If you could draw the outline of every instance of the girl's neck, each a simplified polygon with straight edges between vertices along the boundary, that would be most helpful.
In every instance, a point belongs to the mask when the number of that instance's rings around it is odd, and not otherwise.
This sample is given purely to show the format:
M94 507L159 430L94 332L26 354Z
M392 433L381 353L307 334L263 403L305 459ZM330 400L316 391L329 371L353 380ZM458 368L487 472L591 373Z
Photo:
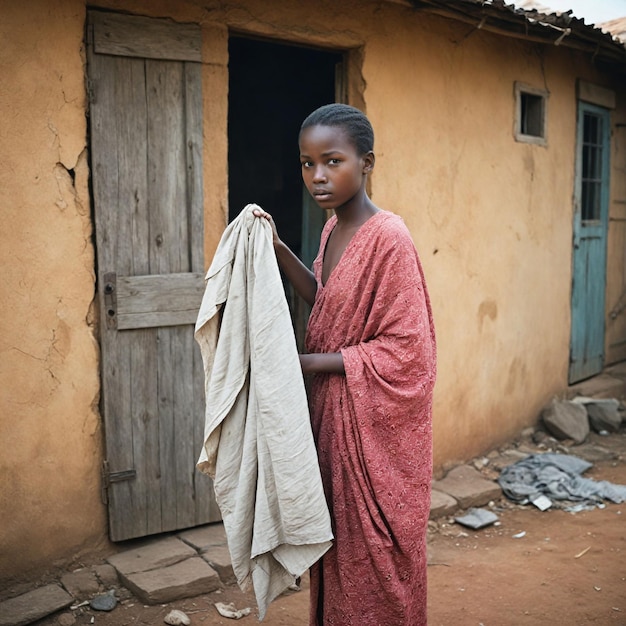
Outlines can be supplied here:
M364 195L359 202L349 204L335 209L335 214L337 217L337 223L342 227L357 227L363 224L372 216L381 210L371 201L367 195Z

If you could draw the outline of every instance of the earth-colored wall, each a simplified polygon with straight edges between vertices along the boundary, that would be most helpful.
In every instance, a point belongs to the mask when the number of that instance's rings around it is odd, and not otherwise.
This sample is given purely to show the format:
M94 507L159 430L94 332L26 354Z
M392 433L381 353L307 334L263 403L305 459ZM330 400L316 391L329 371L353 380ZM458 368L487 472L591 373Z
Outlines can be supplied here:
M439 371L435 407L435 459L437 467L484 452L535 421L543 403L567 385L571 264L573 162L576 116L576 67L584 79L611 87L610 79L593 72L586 57L567 50L507 39L440 18L419 14L400 3L350 2L306 4L285 1L196 2L97 0L91 6L203 24L205 250L209 261L227 219L227 29L299 43L360 52L353 54L350 86L351 102L364 104L377 132L377 164L371 185L374 202L404 216L417 244L429 283L439 341ZM0 437L3 444L0 466L0 580L34 572L107 545L106 511L100 500L100 472L103 450L99 397L99 360L94 299L94 256L88 175L88 137L86 119L84 32L86 9L84 0L30 0L0 6L0 205L3 211L2 280L0 291L4 308L0 330ZM549 90L547 147L518 143L513 138L514 80ZM624 240L613 234L610 268L623 261ZM613 157L613 172L624 172L624 150ZM622 92L616 116L623 121L626 103ZM610 284L611 298L621 286Z
M3 304L0 332L0 515L0 579L96 548L106 539L106 518L100 495L99 462L102 457L102 428L98 410L99 388L98 355L93 307L95 270L88 185L83 48L84 8L80 3L43 1L22 3L4 2L0 8L0 195L2 226L0 300Z

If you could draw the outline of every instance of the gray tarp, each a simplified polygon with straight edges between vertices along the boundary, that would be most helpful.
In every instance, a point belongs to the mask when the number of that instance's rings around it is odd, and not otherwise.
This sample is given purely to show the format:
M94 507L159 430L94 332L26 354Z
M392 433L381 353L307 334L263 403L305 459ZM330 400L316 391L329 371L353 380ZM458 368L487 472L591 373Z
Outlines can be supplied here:
M616 503L626 502L626 486L582 477L583 473L592 467L591 463L574 456L551 453L532 455L503 469L498 481L506 496L516 502L531 501L542 494L554 500L566 500L596 504L606 499Z

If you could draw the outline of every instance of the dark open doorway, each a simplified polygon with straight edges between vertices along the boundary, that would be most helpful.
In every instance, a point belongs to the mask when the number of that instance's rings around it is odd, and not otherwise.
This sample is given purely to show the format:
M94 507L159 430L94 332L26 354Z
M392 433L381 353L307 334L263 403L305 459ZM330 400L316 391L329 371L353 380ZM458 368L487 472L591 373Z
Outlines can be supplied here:
M236 217L246 204L255 202L272 214L281 237L308 266L313 259L325 217L322 210L310 202L302 183L297 139L300 126L305 117L316 108L336 100L336 81L342 59L339 53L231 36L229 43L229 106L228 115L229 221ZM299 344L302 339L305 312L301 310L302 304L287 290Z

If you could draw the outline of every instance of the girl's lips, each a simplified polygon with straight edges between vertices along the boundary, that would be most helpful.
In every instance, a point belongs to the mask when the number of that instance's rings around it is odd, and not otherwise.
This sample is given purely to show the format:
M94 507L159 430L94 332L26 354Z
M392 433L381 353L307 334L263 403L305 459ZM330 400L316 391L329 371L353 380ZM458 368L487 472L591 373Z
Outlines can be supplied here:
M332 195L328 192L315 192L314 197L317 201L321 201L328 200L331 196Z

